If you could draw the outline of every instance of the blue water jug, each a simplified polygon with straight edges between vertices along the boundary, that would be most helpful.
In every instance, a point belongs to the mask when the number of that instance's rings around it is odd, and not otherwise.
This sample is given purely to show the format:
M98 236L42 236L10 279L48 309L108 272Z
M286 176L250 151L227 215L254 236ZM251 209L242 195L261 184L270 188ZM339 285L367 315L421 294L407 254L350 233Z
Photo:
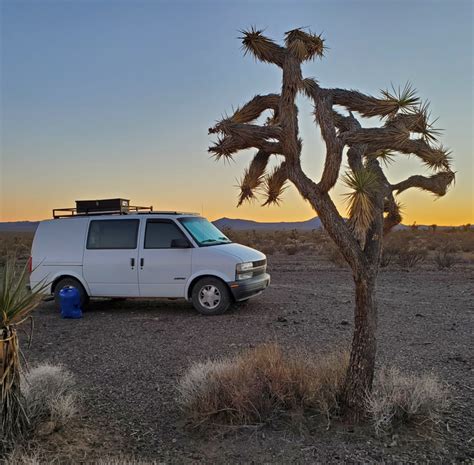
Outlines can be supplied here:
M78 289L71 286L67 286L60 290L59 294L60 300L61 316L64 318L70 318L75 319L82 318L82 310L80 304L80 295Z

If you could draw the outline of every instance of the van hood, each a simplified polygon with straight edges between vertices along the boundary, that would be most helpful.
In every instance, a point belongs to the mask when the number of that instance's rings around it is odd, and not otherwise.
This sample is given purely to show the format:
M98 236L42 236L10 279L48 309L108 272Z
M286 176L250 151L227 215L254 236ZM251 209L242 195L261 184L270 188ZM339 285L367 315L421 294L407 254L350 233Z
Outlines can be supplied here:
M211 246L213 250L219 250L219 252L231 255L241 262L248 262L261 260L267 258L264 254L252 248L236 243L231 243L229 244L223 244L219 245Z

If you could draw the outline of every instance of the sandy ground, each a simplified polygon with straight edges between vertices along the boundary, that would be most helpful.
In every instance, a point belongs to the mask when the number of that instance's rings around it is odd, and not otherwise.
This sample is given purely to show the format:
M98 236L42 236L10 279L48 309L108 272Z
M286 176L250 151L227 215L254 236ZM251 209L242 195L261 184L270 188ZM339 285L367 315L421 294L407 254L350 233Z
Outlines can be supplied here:
M299 431L278 426L244 430L228 430L208 437L184 428L184 421L176 402L176 381L192 362L235 353L264 341L276 341L288 349L304 347L316 354L349 344L352 331L353 291L351 273L324 261L299 255L269 258L272 285L262 296L219 317L203 317L197 314L188 303L177 301L95 301L82 320L62 320L51 303L45 303L37 310L32 347L24 351L30 364L47 361L64 364L76 375L84 400L82 416L69 431L49 439L44 446L61 454L64 461L93 460L99 456L124 454L165 463L333 463L408 462L461 463L473 456L473 372L472 347L474 268L461 264L451 270L441 272L427 265L408 272L393 268L382 270L379 278L378 297L380 314L378 365L396 365L410 371L420 372L432 370L451 386L452 404L436 439L427 439L419 434L402 434L398 437L377 439L365 429L324 425L311 431Z

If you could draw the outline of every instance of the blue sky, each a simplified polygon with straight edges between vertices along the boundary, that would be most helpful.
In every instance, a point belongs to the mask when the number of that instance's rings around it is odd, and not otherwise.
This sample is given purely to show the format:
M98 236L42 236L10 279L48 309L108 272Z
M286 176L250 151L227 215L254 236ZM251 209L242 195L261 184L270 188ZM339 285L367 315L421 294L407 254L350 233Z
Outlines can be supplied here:
M206 152L211 140L206 131L218 117L257 94L280 90L282 72L275 66L259 63L241 53L238 30L253 25L267 29L265 33L279 41L288 29L305 26L323 35L329 48L326 58L304 65L304 74L318 79L323 86L355 88L376 95L381 88L412 82L423 98L429 98L434 115L441 116L438 125L446 130L441 140L452 149L458 174L455 189L437 202L427 193L411 192L401 195L407 222L417 221L444 224L474 222L472 179L472 132L473 82L472 1L442 1L174 1L5 1L1 1L1 108L2 138L0 220L48 218L53 207L72 206L74 199L123 196L141 204L153 204L155 208L197 210L213 218L224 216L269 220L304 219L314 215L310 207L290 188L281 207L262 208L256 204L235 209L237 190L233 187L251 158L251 151L237 156L234 164L215 163ZM308 173L317 178L323 162L323 147L312 119L310 103L300 99L300 127L304 139L303 164ZM389 178L395 183L410 174L426 172L416 160L401 156L389 170ZM338 187L333 194L342 209L342 188Z

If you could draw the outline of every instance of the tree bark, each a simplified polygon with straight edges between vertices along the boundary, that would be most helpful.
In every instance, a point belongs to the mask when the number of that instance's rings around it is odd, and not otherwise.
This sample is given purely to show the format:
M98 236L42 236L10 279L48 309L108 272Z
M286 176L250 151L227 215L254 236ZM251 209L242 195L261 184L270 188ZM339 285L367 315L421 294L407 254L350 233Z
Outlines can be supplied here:
M366 396L372 387L375 364L376 348L377 308L375 297L375 277L361 277L355 276L355 302L354 331L349 366L346 377L343 395L344 406L349 418L357 422L364 416Z

